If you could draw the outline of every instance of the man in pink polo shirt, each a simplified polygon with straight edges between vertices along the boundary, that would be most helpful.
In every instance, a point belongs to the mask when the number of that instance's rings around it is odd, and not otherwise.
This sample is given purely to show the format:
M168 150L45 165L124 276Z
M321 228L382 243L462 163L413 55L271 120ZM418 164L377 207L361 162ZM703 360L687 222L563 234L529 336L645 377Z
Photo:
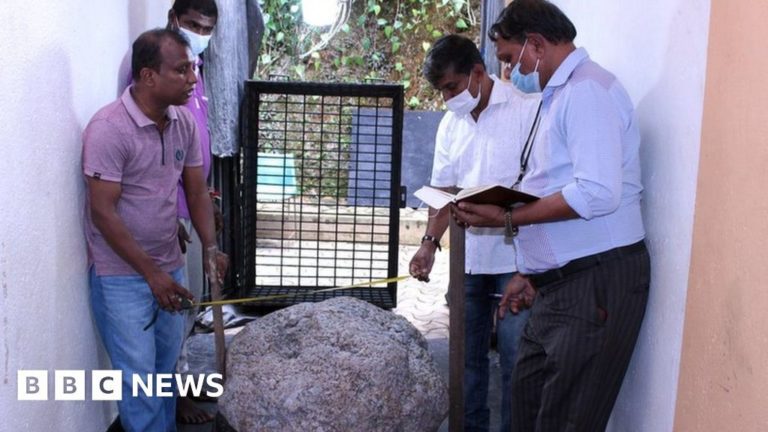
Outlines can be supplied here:
M175 398L131 396L132 375L139 374L145 381L148 374L173 373L183 338L183 316L175 312L181 310L181 300L194 298L184 287L183 260L177 238L178 183L182 179L192 222L202 241L217 257L217 269L208 269L209 277L220 277L226 270L226 259L217 253L212 208L203 172L198 131L193 117L187 109L178 107L188 102L197 81L192 53L187 40L174 30L158 29L143 33L133 45L132 66L134 84L126 89L120 98L95 114L84 132L83 167L87 185L85 224L91 268L90 273L91 301L95 321L114 368L123 372L123 398L118 404L122 428L127 431L175 431ZM145 330L156 312L154 325Z
M181 33L190 43L190 47L195 57L195 71L198 77L191 96L184 106L190 111L197 125L204 177L208 179L211 166L211 145L208 124L208 100L202 75L202 56L208 45L218 20L218 9L215 0L175 0L168 13L167 28ZM202 297L204 289L203 258L203 247L199 236L192 226L190 214L185 197L183 184L180 180L178 191L179 242L185 258L184 270L187 289L197 298ZM199 407L187 397L180 397L177 403L177 420L182 423L198 424L211 421L213 416ZM131 53L129 50L121 65L118 78L118 88L121 93L132 83ZM198 309L185 310L185 337L189 336L193 329ZM187 357L187 344L185 339L177 365L177 373L189 373Z

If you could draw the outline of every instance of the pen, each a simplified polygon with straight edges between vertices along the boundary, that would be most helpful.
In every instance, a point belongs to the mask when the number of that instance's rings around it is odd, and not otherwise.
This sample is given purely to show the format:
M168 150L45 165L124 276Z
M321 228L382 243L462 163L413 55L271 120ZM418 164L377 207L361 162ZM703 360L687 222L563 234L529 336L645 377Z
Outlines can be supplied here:
M490 298L501 299L503 296L503 294L498 293L488 294L489 299Z

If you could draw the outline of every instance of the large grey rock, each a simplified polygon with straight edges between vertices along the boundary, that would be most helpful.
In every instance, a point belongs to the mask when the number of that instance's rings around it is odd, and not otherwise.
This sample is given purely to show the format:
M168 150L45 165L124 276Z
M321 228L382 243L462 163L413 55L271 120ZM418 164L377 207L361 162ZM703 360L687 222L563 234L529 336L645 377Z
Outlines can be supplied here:
M428 351L427 341L406 319L354 298L342 297L319 303L303 303L275 312L247 325L232 341L227 356L227 380L224 393L219 400L219 409L228 422L238 431L331 431L348 432L402 431L427 432L437 430L448 411L447 387Z

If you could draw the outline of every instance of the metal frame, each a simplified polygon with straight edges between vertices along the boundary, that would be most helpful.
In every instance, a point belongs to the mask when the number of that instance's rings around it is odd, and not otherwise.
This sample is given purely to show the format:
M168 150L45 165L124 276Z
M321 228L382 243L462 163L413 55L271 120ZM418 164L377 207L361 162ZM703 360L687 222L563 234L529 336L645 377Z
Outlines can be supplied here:
M398 268L399 209L404 207L404 197L400 186L403 119L403 88L399 85L373 84L343 84L263 81L246 81L242 117L243 133L238 174L240 202L237 221L239 232L235 239L238 290L240 297L254 297L278 294L296 294L291 298L260 302L261 307L273 309L304 301L320 301L340 295L351 295L388 309L396 307L396 282L387 283L386 288L368 287L322 293L308 294L309 291L337 286L320 282L320 267L317 263L316 284L302 284L301 256L304 238L316 235L317 243L324 232L320 227L321 209L323 205L318 198L317 229L305 231L305 216L314 212L305 212L306 190L301 190L292 204L299 207L298 217L286 210L284 202L279 216L280 236L280 281L285 281L282 269L288 259L283 254L288 247L284 236L289 223L298 224L299 276L297 285L260 283L257 271L258 230L264 227L266 217L259 218L257 181L263 185L266 180L259 180L259 170L266 172L263 153L260 166L259 152L262 144L276 142L263 136L270 125L270 104L278 104L274 98L285 98L285 112L276 111L284 123L283 140L288 143L289 127L299 124L298 129L304 138L308 127L320 127L320 147L333 143L323 140L326 115L335 115L325 111L325 100L334 100L327 105L337 110L339 119L346 118L351 110L360 118L363 108L375 108L374 145L378 147L379 131L386 128L389 133L381 135L390 141L386 147L391 146L388 188L389 196L383 201L374 193L382 191L374 185L371 208L371 260L369 281L385 269L374 267L374 245L380 245L374 238L383 234L374 232L379 226L387 229L386 278L396 277ZM352 231L352 276L341 276L337 274L336 258L332 270L334 283L348 278L350 283L366 282L365 278L355 277L355 253L358 242L357 224L359 203L355 202ZM388 223L376 225L376 209L388 209ZM312 113L306 107L320 107L320 122L307 120ZM341 223L337 203L334 235L338 243ZM379 114L391 110L385 117L391 120L391 127L378 124ZM344 164L342 156L338 156L335 172L338 180ZM341 139L343 120L339 120L338 129L329 133ZM320 181L323 174L323 158L308 160L319 164ZM374 183L381 163L374 154ZM303 168L306 160L296 161L302 167L299 178L304 180ZM304 118L297 122L291 121L288 116ZM293 157L304 158L304 152L300 151ZM357 167L349 157L349 169ZM357 126L359 135L362 122L352 123ZM303 111L288 109L290 103L292 108L302 107ZM336 187L337 201L342 190ZM319 104L307 103L315 99L320 100ZM307 144L302 137L301 150ZM349 99L358 103L345 105ZM333 254L338 254L339 249L333 249ZM320 248L316 251L319 262ZM283 174L289 170L284 165Z

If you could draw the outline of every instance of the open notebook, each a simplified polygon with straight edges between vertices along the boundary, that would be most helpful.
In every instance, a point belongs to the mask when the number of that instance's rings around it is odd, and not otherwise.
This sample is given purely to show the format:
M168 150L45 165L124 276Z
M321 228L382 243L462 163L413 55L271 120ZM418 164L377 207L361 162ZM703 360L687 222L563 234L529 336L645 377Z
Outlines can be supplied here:
M493 204L501 206L506 206L518 203L526 203L534 201L539 198L504 186L496 184L467 188L463 189L456 194L452 194L429 186L424 186L415 192L414 195L432 208L439 209L450 203L457 203L463 201L478 204Z

